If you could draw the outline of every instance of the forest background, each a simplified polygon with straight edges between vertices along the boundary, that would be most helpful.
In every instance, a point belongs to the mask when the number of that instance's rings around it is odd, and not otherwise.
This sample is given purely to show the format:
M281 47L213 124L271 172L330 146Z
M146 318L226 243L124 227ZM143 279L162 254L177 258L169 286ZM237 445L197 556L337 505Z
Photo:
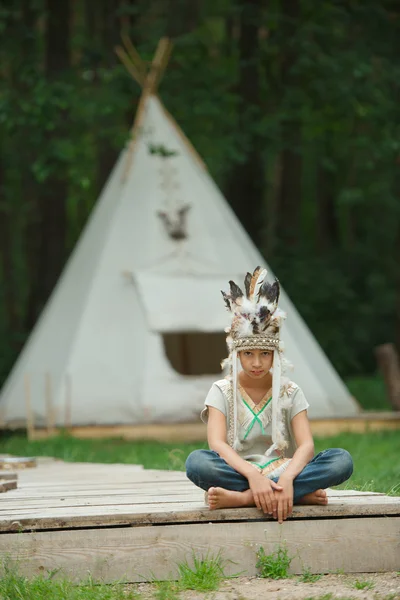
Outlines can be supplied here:
M376 372L375 347L382 342L400 342L400 4L396 0L7 0L0 10L0 385L8 373L53 288L128 135L141 91L113 53L124 28L143 57L150 61L160 36L171 36L175 47L159 92L165 104L196 147L225 196L342 377Z

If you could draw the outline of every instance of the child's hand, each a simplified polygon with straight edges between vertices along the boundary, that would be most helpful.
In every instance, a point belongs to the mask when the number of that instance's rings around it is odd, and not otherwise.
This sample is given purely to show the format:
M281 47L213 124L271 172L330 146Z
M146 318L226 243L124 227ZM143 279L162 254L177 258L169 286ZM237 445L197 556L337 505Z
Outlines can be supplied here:
M268 514L273 514L277 509L277 498L283 489L282 486L267 478L255 470L255 473L248 478L249 485L252 492L255 504L258 509ZM275 497L274 491L279 492Z
M283 523L283 521L287 519L287 517L291 516L293 508L293 480L288 478L281 477L278 482L281 489L275 496L277 503L276 511L273 513L274 518L277 518L279 523Z

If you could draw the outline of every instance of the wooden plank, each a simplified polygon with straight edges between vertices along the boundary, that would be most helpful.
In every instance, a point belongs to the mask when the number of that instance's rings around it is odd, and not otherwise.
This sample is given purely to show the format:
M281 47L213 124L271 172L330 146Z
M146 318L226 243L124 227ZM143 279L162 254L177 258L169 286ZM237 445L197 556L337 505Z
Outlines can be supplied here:
M17 506L14 498L9 496L0 499L0 516L4 514L10 514L14 511L25 512L29 509L46 507L48 509L64 507L93 506L122 506L126 505L133 506L155 504L164 504L180 502L204 502L204 495L201 491L188 489L177 492L177 491L166 493L161 489L158 494L149 495L148 492L144 491L127 494L119 494L109 495L101 494L93 496L89 495L77 496L73 495L41 498L21 498L18 494L17 498L18 502ZM331 500L335 500L334 504L340 503L347 505L363 502L358 496L344 497L340 497L330 496ZM394 504L390 497L380 496L379 504ZM368 503L376 504L375 499Z
M71 427L70 432L73 437L93 439L121 437L128 440L186 441L206 442L206 427L201 421L193 422L157 424L103 426ZM317 436L332 435L345 431L358 432L400 429L400 412L365 412L353 417L330 419L311 419L311 427L313 434ZM35 429L35 439L47 438L48 434L45 429ZM60 430L55 432L60 433Z
M31 530L60 529L67 528L121 526L128 525L132 526L182 523L195 522L204 522L208 523L222 521L269 521L271 517L262 514L256 508L226 509L211 511L201 502L177 502L168 504L154 503L145 505L107 506L91 506L72 508L22 510L11 511L7 514L1 512L0 523L0 532ZM375 501L346 503L336 499L332 499L331 503L326 506L295 506L292 519L318 519L322 520L337 517L371 516L386 517L393 515L400 515L400 506L397 498L386 498L385 502L380 502L380 496Z
M18 479L18 475L16 472L10 471L6 470L8 471L0 471L0 481L11 480L16 480Z
M159 514L163 513L163 522L168 523L171 511L186 511L190 504L198 510L205 511L207 520L214 520L216 513L225 512L226 518L232 519L234 510L246 511L248 518L260 518L261 514L256 508L240 509L230 509L211 511L206 507L203 500L195 499L181 500L177 499L169 501L167 504L156 499L149 497L147 502L132 502L124 504L72 506L42 507L35 508L19 506L0 511L1 520L19 516L40 519L53 518L67 520L72 519L77 516L81 517L98 516L104 515L105 519L109 516L122 514L141 515L155 511ZM315 509L322 509L325 516L337 514L341 516L346 515L348 511L352 510L352 515L369 508L379 515L400 513L400 503L394 499L387 497L382 499L366 501L362 504L355 498L349 499L345 502L339 499L332 499L329 505L323 507L315 506L302 507L296 506L296 510L300 510L304 515L306 507L311 517ZM199 515L189 515L186 520L199 520ZM379 506L379 512L376 511Z
M0 493L6 492L17 488L17 480L9 480L5 481L0 481Z
M391 517L384 519L360 519L301 521L286 523L282 526L275 522L255 523L219 523L107 529L83 531L25 533L20 535L6 534L0 536L0 552L8 555L12 561L18 561L22 575L31 576L51 570L59 569L56 576L70 578L76 582L87 580L88 571L95 580L106 582L118 580L130 582L174 578L177 574L177 564L185 560L190 560L193 552L199 557L220 552L226 561L226 574L230 575L240 572L248 577L256 575L256 554L261 545L267 554L284 545L293 559L290 568L292 574L303 572L305 568L310 568L313 573L324 573L342 569L348 572L376 572L395 571L400 569L400 518Z
M36 462L35 458L29 458L9 457L5 457L0 459L0 470L4 470L27 469L36 467Z

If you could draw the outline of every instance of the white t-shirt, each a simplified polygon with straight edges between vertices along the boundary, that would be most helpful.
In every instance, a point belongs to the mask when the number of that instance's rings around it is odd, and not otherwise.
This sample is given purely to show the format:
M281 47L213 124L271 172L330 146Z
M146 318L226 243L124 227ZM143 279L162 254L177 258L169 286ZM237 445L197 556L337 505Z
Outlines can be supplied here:
M243 388L239 385L237 394L238 410L238 436L243 449L237 452L241 457L257 464L262 463L264 454L272 444L272 428L271 421L272 415L271 396L269 392L256 406ZM290 382L284 403L289 407L283 409L285 432L285 437L288 442L288 447L284 452L285 457L291 458L297 447L294 437L291 424L292 419L300 412L308 409L309 405L300 387L295 382ZM214 407L227 416L228 412L228 398L225 392L228 384L226 380L219 380L213 384L205 400L205 407L202 412L201 417L205 423L208 419L208 406ZM269 458L279 458L283 453L272 452Z

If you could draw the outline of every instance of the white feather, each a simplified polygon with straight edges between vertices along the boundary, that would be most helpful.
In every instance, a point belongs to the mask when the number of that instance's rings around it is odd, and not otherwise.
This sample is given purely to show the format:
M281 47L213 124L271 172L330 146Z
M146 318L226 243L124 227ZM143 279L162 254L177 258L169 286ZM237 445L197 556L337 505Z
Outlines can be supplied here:
M255 304L258 300L258 295L261 287L267 274L267 270L266 269L262 269L257 279L257 281L254 289L253 300Z

